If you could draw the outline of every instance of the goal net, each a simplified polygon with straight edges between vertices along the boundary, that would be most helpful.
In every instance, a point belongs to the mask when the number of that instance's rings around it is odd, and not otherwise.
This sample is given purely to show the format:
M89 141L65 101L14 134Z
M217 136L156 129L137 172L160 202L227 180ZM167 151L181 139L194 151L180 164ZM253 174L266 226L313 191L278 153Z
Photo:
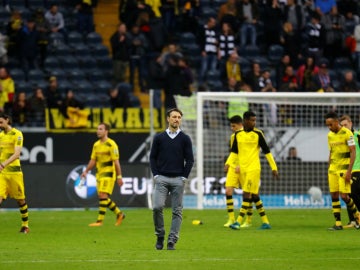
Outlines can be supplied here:
M278 166L280 180L272 179L271 170L264 155L260 155L262 164L260 195L266 207L279 208L300 208L307 207L319 208L332 206L328 190L327 175L328 157L327 134L329 130L325 125L324 115L330 111L336 111L339 116L346 114L351 117L355 130L358 126L360 118L360 95L355 93L250 93L200 92L190 97L176 97L177 106L184 112L182 129L191 136L194 146L195 164L186 189L184 207L201 209L206 208L225 208L225 190L224 185L226 176L223 170L225 160L229 153L229 143L231 132L228 118L234 115L242 116L245 111L252 110L257 114L257 128L263 130L265 137ZM234 203L240 207L242 190L235 190ZM312 186L321 189L321 195L311 196L309 191ZM299 159L288 159L289 150L295 148Z

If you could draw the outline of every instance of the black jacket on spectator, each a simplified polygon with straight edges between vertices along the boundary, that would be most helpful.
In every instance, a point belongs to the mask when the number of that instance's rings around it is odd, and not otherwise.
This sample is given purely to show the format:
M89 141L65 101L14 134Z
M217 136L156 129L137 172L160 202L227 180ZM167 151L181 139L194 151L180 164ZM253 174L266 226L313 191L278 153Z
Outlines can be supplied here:
M110 42L113 54L112 52L113 61L114 60L128 61L130 59L129 58L130 38L129 36L126 32L124 41L121 42L120 39L120 33L117 31L111 36L110 41Z

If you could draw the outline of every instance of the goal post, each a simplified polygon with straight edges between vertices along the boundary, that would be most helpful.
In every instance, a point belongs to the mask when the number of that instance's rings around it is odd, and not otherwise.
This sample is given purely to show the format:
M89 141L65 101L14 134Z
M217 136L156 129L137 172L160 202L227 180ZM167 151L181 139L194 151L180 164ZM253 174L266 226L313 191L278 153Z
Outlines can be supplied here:
M194 102L188 102L187 97L176 97L177 106L184 112L184 116L182 125L185 132L191 136L193 141L195 158L195 165L190 177L188 186L185 194L184 207L201 209L206 208L225 208L225 174L223 170L224 162L229 153L229 141L231 133L228 118L236 114L242 115L245 110L253 110L257 116L257 128L263 130L267 141L279 168L280 181L271 180L271 171L263 154L261 154L261 165L262 165L260 194L266 206L275 208L328 207L332 204L329 197L327 182L327 162L328 156L327 137L328 129L325 125L324 115L330 111L336 111L339 116L346 114L352 118L355 130L359 128L360 110L360 93L264 93L242 92L231 93L227 92L197 92L192 98ZM314 200L307 192L313 186L320 188L323 195L321 200ZM287 160L289 149L295 147L301 160ZM187 112L196 108L196 119L187 120ZM237 198L235 202L240 203L242 191L237 189L234 194Z

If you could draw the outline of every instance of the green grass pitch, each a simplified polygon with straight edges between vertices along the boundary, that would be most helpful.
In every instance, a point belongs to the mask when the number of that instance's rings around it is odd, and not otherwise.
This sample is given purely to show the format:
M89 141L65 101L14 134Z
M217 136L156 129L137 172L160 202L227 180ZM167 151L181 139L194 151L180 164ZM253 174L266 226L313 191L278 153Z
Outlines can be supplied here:
M261 220L255 211L253 221L253 227L236 231L222 227L227 217L225 210L184 210L184 216L180 239L175 251L155 250L154 245L156 239L154 235L151 209L125 209L126 218L120 227L114 227L115 217L110 211L106 215L104 227L88 227L87 225L96 219L97 211L34 211L30 211L30 233L26 235L18 233L20 226L20 217L17 211L0 211L0 269L64 269L68 270L77 269L179 269L184 270L197 269L255 269L268 270L299 269L303 270L312 269L354 269L360 264L360 230L348 229L341 231L330 231L326 229L335 223L330 209L300 209L288 210L268 209L267 212L273 228L266 231L257 230ZM170 212L168 208L165 213L165 222L167 231L170 223ZM194 219L203 220L203 225L191 225ZM343 223L347 223L347 215L343 209Z

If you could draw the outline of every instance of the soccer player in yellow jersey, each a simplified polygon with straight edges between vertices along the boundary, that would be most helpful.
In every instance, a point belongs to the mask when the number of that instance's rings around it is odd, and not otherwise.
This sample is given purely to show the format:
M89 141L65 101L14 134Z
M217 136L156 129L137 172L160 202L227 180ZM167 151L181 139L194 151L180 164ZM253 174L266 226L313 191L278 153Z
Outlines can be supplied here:
M328 178L329 186L332 202L332 210L335 220L335 225L328 229L333 230L342 230L343 228L341 221L341 213L340 196L347 206L348 210L352 213L357 223L359 223L359 213L353 201L349 195L351 192L351 174L356 155L356 151L353 133L348 129L340 125L338 117L335 112L329 112L325 117L326 125L329 129L328 138L329 157Z
M238 163L237 171L240 173L240 178L242 178L243 200L237 220L229 227L238 230L240 229L240 225L249 208L252 207L252 202L254 202L262 220L262 226L258 229L270 229L271 227L268 219L265 213L265 210L259 196L260 178L261 169L259 153L260 155L260 147L265 156L270 166L274 177L278 178L278 173L277 166L268 146L265 139L263 132L255 127L256 123L256 114L251 111L246 111L243 116L243 124L244 128L236 133L236 134L229 158L229 162L234 163Z
M97 136L99 140L94 143L90 160L87 167L81 175L81 179L86 179L87 173L96 165L97 190L99 199L99 211L97 221L88 225L92 227L97 226L102 226L107 207L117 215L115 226L119 226L125 217L124 214L110 198L114 188L116 179L119 186L123 185L120 162L119 159L119 151L116 142L108 137L108 134L110 130L110 126L105 123L98 124L97 132Z
M22 222L20 233L29 233L28 210L28 206L25 200L25 193L23 175L19 159L23 144L23 136L22 132L11 126L12 122L10 117L8 115L1 113L0 116L0 127L1 131L0 136L0 203L9 196L15 199L19 206Z
M236 162L232 164L228 158L225 163L224 167L224 171L226 174L225 190L226 200L226 206L228 214L228 221L224 225L224 227L228 227L235 222L234 206L233 193L235 188L241 188L240 174L236 172L236 168L239 164ZM234 140L235 136L237 132L243 128L242 117L238 115L234 115L229 119L230 125L232 132L230 139L230 150Z

